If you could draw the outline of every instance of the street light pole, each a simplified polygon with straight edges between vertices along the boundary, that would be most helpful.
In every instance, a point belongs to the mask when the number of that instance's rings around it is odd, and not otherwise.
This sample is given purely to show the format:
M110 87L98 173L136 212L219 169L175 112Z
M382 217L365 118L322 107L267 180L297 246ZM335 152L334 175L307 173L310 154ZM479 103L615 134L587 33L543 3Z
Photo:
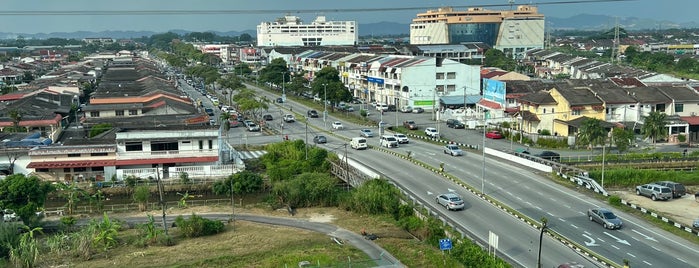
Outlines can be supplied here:
M543 237L543 234L547 228L547 219L544 217L543 216L541 220L542 222L540 234L539 245L538 253L537 266L539 268L541 267L541 253Z
M485 195L484 184L485 177L486 157L485 152L486 128L487 123L485 119L485 113L484 115L484 124L482 142L482 158L483 162L482 169L482 181L481 185L482 190L481 191L483 195Z
M282 74L282 94L281 99L282 97L282 102L286 103L285 86L285 76L286 72L281 72Z
M327 84L323 84L324 88L324 108L323 117L324 125L324 129L327 128Z

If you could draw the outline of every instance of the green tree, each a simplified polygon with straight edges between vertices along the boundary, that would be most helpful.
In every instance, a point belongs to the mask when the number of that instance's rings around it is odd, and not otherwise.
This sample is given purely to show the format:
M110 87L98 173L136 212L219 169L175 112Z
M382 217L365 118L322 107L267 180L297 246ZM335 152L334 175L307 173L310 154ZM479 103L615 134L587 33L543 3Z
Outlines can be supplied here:
M259 75L259 79L263 82L269 82L276 85L281 85L284 80L284 82L289 81L289 74L287 62L281 58L276 58L271 61L267 66L261 69Z
M303 173L291 178L274 183L272 187L272 193L281 204L279 205L287 205L291 207L329 206L333 206L338 204L338 193L339 189L336 186L339 180L326 173Z
M491 48L486 51L485 56L484 62L484 66L492 67L496 67L505 70L510 71L514 71L517 67L517 62L511 57L514 55L507 55L501 51L497 49Z
M150 190L148 186L141 186L137 188L136 188L133 194L133 200L139 204L139 210L144 212L147 208L150 196Z
M366 182L356 189L352 196L351 204L350 205L356 212L372 214L393 213L399 206L399 191L394 187L385 179L374 179Z
M40 227L32 228L25 226L22 228L26 231L20 236L19 244L15 247L11 247L10 252L10 259L13 264L17 267L26 267L28 268L35 267L36 263L39 259L39 246L35 237L35 233L42 233L42 228Z
M617 150L622 153L627 151L631 145L634 139L634 135L633 131L622 128L612 128L612 141L611 143L615 145Z
M257 173L246 170L241 172L236 173L229 176L224 180L215 182L212 188L214 193L221 195L230 195L231 183L233 181L233 192L236 194L243 194L259 192L262 188L264 183L261 175Z
M668 130L665 124L666 114L658 111L653 111L644 117L644 121L641 128L641 132L645 138L650 138L652 143L655 143L656 141L667 137L668 133Z
M32 176L26 177L22 174L13 174L0 181L0 207L14 210L26 226L35 227L39 219L36 213L39 209L43 207L48 193L55 191L55 189L51 183L41 181L37 176Z
M603 143L605 138L607 137L604 129L601 124L601 120L593 118L586 118L582 123L576 135L576 145L585 145L588 149L592 149L593 146L598 145Z
M22 119L22 115L21 111L14 109L13 109L9 111L8 114L12 121L13 127L13 132L19 132L20 129L19 124Z
M248 113L252 115L253 119L257 120L261 114L263 110L268 110L270 101L263 96L261 97L254 91L250 89L242 89L239 93L233 96L233 100L237 103L239 111L244 113Z
M315 77L312 84L312 91L323 99L327 98L331 105L331 110L334 110L334 105L342 101L351 101L353 96L351 92L344 85L340 79L338 70L332 67L325 67L316 73Z

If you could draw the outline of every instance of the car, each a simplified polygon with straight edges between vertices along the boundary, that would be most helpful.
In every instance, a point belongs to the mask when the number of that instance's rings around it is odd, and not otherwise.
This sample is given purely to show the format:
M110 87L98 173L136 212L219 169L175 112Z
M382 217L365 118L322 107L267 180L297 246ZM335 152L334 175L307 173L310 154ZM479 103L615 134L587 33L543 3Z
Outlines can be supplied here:
M370 129L361 129L360 132L360 136L368 138L373 137L374 134L373 133Z
M699 218L698 218L694 220L693 223L693 228L695 228L699 229Z
M353 98L351 102L351 103L356 104L362 104L363 102L362 100L357 98Z
M380 129L383 128L388 128L388 123L383 121L380 121L378 124L378 126Z
M560 162L560 154L550 151L542 151L540 154L536 155L538 157L546 160Z
M498 131L496 130L492 130L487 132L486 131L485 137L491 139L502 139L504 138L502 134Z
M347 112L354 112L355 110L353 106L345 106L343 110Z
M436 197L436 201L438 204L443 206L449 210L463 210L465 207L465 203L461 197L453 193L443 193L445 194L441 194Z
M563 263L556 267L558 268L585 268L584 265L579 264L575 262L569 262L567 263Z
M210 116L214 116L215 114L214 115L214 110L211 108L205 108L205 112Z
M683 184L677 183L678 182L666 181L658 181L660 182L655 182L655 184L667 187L671 189L672 191L673 198L679 198L685 195L686 193L686 189Z
M400 112L405 113L411 113L413 109L411 106L404 106L400 108Z
M377 111L387 111L389 107L388 104L384 103L377 103L376 106Z
M239 121L235 120L228 120L229 124L229 127L232 128L236 128L240 126L242 124Z
M266 121L271 121L273 120L273 116L270 114L265 114L264 116L263 114L263 119Z
M424 111L424 109L419 107L415 107L414 109L413 107L412 113L423 113Z
M389 112L393 112L397 111L396 106L394 105L388 105L387 110Z
M243 124L247 127L249 126L249 124L255 123L251 120L243 120Z
M332 123L332 128L336 130L340 130L345 128L344 127L343 124L339 121L336 121Z
M405 144L409 143L409 139L408 138L405 134L399 133L395 133L393 136L397 139L399 144Z
M447 127L453 128L456 129L461 129L465 128L465 125L458 120L456 119L448 119L446 122Z
M255 123L251 123L247 125L247 127L248 131L252 132L256 132L260 131L260 127L256 124Z
M443 152L452 156L462 156L463 154L463 152L457 145L453 144L448 144L444 146Z
M361 150L369 148L368 147L367 143L365 138L361 137L354 137L350 142L351 149L352 148L357 150Z
M295 117L291 114L286 114L283 116L283 120L288 123L295 122Z
M418 126L416 122L412 120L407 120L403 122L403 126L408 129L411 130L417 130L418 128Z
M590 208L587 213L589 220L601 224L604 228L609 229L620 229L623 224L622 220L617 217L614 213L609 210L605 208Z
M636 187L636 194L638 195L645 196L650 198L654 201L661 200L668 200L672 198L672 190L668 187L663 186L655 184L643 184L645 185L640 185Z
M383 147L390 148L394 148L399 146L398 141L394 136L388 135L382 135L380 138L380 145Z
M311 118L318 118L319 116L318 112L315 110L308 110L307 112L307 116Z
M278 103L282 103L285 101L280 97L276 99L276 102Z
M435 138L439 138L440 135L436 128L432 127L429 127L425 129L425 133L428 137Z
M313 138L313 142L317 144L322 144L327 143L327 140L325 136L321 135L318 135Z

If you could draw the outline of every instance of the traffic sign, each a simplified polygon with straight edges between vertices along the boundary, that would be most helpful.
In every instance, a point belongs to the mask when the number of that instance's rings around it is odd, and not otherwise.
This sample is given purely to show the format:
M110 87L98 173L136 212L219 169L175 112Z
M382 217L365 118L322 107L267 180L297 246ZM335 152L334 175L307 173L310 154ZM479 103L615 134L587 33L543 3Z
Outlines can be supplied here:
M439 242L440 250L451 250L452 248L452 241L448 238L444 239L440 239Z

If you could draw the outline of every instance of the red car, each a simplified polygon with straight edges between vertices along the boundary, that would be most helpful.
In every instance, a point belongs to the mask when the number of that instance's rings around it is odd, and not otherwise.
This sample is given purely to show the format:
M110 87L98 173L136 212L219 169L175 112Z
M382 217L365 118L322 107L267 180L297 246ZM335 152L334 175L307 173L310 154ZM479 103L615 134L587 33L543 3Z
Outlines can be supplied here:
M485 134L486 138L495 139L500 139L504 138L502 134L498 131L494 130L493 131L489 131Z

